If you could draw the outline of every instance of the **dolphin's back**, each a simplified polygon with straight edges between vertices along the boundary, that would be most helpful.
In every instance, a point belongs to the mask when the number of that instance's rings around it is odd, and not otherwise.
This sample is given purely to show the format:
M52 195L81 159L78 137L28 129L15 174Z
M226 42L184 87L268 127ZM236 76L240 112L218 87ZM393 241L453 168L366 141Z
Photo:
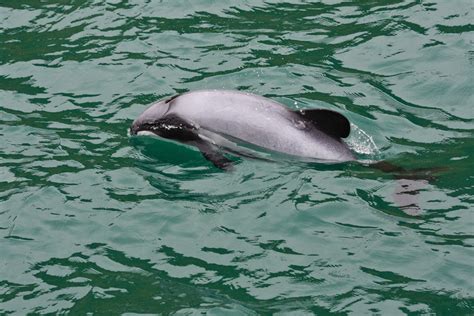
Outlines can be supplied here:
M209 90L202 90L182 94L171 101L167 115L177 115L202 129L241 140L264 148L297 156L336 161L343 161L355 159L346 144L339 139L328 135L310 125L303 117L272 100L252 94L235 91Z

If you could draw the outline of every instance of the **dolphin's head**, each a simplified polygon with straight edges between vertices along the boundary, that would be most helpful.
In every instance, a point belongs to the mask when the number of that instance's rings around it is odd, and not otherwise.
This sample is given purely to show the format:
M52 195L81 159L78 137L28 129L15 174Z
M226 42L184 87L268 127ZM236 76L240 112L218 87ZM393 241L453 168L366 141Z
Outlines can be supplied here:
M134 135L154 133L154 129L159 121L161 119L165 116L169 108L169 102L164 100L153 104L142 113L132 124L130 128L130 134Z

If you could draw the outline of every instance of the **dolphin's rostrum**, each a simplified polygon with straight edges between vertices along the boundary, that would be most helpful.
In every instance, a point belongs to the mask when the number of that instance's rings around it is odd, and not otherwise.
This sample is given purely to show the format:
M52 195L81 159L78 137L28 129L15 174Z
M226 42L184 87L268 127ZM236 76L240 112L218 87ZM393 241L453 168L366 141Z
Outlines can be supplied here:
M235 140L264 148L270 150L295 156L333 162L349 161L355 159L351 151L342 139L348 136L350 132L350 123L344 116L331 110L321 109L292 110L272 100L256 95L237 91L215 90L201 90L185 93L153 104L138 117L133 123L130 130L132 135L147 134L151 133L164 138L171 139L195 146L202 152L204 156L219 168L226 169L230 166L230 161L220 152L219 147L233 151L232 146Z

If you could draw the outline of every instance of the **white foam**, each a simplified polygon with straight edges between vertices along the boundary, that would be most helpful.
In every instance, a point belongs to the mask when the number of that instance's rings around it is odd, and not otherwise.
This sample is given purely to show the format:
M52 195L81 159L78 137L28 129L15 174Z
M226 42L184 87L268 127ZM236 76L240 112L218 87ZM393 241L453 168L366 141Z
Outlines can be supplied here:
M380 154L380 150L375 143L372 137L370 136L364 131L357 126L351 123L351 133L349 137L346 142L353 151L359 154L368 155L376 155Z

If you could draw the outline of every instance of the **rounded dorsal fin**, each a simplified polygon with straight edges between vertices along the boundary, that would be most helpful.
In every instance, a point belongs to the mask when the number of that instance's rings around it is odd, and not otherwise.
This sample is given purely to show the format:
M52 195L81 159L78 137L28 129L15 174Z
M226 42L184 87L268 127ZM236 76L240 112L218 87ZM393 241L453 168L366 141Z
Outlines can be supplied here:
M341 138L345 138L349 136L350 132L350 123L346 117L339 113L331 110L323 109L306 109L293 112L299 115L305 120L309 122L316 128L334 137Z

